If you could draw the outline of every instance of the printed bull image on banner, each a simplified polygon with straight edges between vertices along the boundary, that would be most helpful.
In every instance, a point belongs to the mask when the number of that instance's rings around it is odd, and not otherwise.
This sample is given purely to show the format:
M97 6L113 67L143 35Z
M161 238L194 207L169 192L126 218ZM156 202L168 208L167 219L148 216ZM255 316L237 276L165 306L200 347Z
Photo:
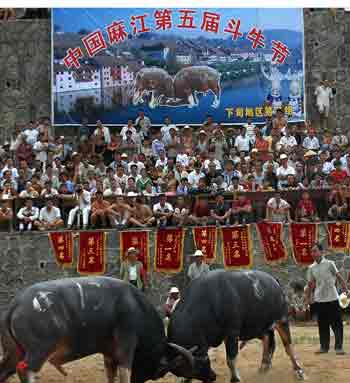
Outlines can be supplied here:
M304 120L303 19L302 9L131 9L53 9L54 41L54 51L53 92L54 96L55 124L66 124L95 123L99 120L106 124L126 124L129 119L135 121L140 110L155 124L162 124L167 116L176 124L202 124L210 114L217 122L230 123L245 123L249 117L255 122L261 122L279 108L284 110L290 121Z

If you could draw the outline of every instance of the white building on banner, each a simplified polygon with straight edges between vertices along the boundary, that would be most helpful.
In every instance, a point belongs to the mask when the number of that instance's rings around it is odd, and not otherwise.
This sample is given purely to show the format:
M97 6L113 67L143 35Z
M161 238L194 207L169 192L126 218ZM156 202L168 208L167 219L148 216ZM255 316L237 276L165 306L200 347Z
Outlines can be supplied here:
M82 62L80 68L72 70L67 68L61 63L55 62L54 67L54 89L55 93L81 91L106 88L111 87L117 87L132 86L134 79L134 75L138 69L129 64L124 60L107 56L97 56L88 61Z

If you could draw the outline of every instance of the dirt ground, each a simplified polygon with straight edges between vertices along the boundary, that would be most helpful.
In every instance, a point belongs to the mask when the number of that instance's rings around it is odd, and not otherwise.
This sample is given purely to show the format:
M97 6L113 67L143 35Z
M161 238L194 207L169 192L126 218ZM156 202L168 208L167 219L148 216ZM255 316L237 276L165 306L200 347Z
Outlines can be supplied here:
M293 327L292 331L297 355L305 370L307 383L348 383L350 376L350 356L349 333L349 324L345 328L345 350L348 354L344 356L338 356L332 351L325 355L314 355L314 351L319 348L317 327ZM262 375L258 373L261 357L262 348L259 341L251 341L240 354L238 362L242 383L287 383L296 381L288 358L284 351L282 344L278 341L276 352L274 357L272 369L266 374ZM106 383L102 358L98 356L94 356L66 365L65 368L69 375L65 378L52 367L47 364L40 373L37 381L41 383ZM229 371L226 365L224 347L220 347L210 351L213 369L217 372L217 383L226 383L230 381ZM170 374L158 382L165 383L176 383L175 377ZM12 378L10 383L18 383L17 378ZM331 342L335 341L332 337Z

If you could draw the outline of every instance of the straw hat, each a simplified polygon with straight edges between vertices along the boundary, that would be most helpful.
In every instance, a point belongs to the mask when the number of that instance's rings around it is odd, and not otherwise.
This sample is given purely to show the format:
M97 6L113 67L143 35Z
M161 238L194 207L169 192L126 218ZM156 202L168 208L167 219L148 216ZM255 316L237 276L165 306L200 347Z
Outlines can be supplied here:
M180 292L178 288L176 287L172 287L169 292L171 294L175 293L179 293Z
M311 150L307 151L304 155L304 157L311 157L317 155L317 153Z
M132 254L137 254L138 252L138 250L134 247L130 247L129 249L128 247L127 254L127 255Z
M340 293L339 300L339 304L342 309L344 309L348 307L350 303L350 300L348 296L344 293L342 293L341 295Z
M194 254L191 256L196 257L203 257L204 255L202 251L200 250L196 250Z

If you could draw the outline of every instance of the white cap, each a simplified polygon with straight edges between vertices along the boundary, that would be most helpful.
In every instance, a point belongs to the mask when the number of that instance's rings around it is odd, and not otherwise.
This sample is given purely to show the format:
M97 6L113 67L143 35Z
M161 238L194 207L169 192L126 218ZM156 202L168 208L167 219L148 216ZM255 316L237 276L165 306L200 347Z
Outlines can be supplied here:
M281 160L286 159L289 157L285 154L281 154L280 157Z
M179 293L180 292L178 288L176 287L172 287L169 292L170 294L175 293Z
M137 197L138 195L138 193L132 192L133 191L127 193L127 197Z
M207 135L206 131L205 130L201 130L200 129L199 134L203 134Z
M188 125L186 125L185 124L184 129L190 129L192 128Z
M137 253L138 252L136 248L135 247L131 247L130 248L129 247L127 251L128 255L130 253Z
M204 255L202 251L200 250L196 250L194 254L192 255L195 257L203 257Z
M129 156L125 153L124 152L121 156L121 158L126 158Z

